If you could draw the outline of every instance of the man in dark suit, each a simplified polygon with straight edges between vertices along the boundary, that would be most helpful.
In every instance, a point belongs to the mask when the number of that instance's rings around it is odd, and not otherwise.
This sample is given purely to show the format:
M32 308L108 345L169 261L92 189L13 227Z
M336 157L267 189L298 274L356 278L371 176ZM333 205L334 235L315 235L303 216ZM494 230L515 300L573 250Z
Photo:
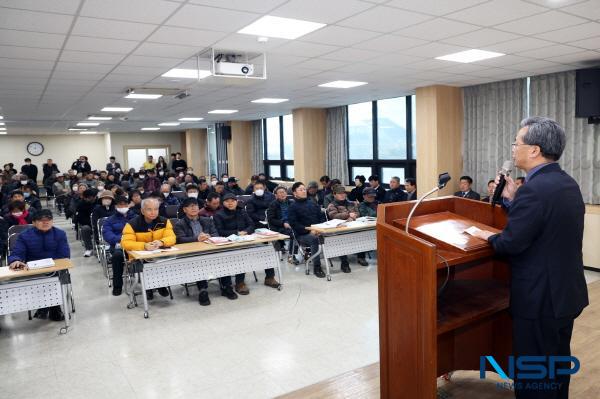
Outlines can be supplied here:
M579 187L573 178L566 174L557 163L565 147L566 137L564 130L553 120L541 117L531 117L524 120L512 146L515 166L527 172L526 183L518 189L510 176L502 195L508 202L508 223L500 234L483 231L476 236L488 240L498 255L508 256L511 268L510 310L513 320L513 352L515 356L570 356L570 343L574 320L589 303L583 269L582 246L585 207ZM516 398L568 398L569 375L559 375L552 379L537 380L515 379ZM572 368L569 362L557 363L557 368Z
M116 162L116 158L112 155L109 159L110 162L106 164L106 171L109 173L115 174L119 174L122 172L120 163Z
M32 180L37 183L37 181L38 169L36 165L32 164L31 158L27 158L24 160L25 164L21 167L21 173L22 173L28 176L28 178Z
M473 183L473 179L469 176L461 176L459 185L460 191L454 193L454 196L471 199L479 201L481 196L476 192L471 189Z
M405 178L405 189L407 193L407 201L417 200L417 189L416 180L415 178L407 177L409 178Z

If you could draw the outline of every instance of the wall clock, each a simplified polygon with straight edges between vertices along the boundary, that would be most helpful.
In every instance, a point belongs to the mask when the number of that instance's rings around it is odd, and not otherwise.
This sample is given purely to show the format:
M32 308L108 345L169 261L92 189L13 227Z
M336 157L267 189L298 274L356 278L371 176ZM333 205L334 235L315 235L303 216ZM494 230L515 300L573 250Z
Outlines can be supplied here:
M42 154L44 150L44 146L41 143L37 142L31 142L27 145L27 149L28 153L34 156L38 156Z

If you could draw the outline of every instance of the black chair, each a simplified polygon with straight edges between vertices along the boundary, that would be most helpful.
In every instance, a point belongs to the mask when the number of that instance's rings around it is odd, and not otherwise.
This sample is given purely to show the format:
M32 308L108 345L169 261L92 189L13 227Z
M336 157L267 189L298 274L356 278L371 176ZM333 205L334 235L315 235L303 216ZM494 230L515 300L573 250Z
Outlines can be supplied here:
M178 217L178 213L179 205L166 205L165 209L167 218L172 219L172 218L176 218Z

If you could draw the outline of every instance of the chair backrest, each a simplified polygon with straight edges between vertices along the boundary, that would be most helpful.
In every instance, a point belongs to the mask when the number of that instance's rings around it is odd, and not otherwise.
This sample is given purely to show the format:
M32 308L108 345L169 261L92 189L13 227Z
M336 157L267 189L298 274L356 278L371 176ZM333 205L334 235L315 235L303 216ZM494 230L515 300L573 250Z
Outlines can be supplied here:
M47 189L44 187L38 187L38 198L42 199L43 198L47 198Z
M327 209L325 208L321 208L321 209L324 214L327 221L329 220L328 213L327 214Z
M32 227L32 224L27 224L25 225L14 225L9 227L8 231L8 235L17 234L17 235L21 233L31 227Z
M166 208L166 214L167 218L177 218L177 216L179 205L166 205L165 210Z
M174 196L179 199L183 199L186 198L186 192L180 191L172 191L173 196Z

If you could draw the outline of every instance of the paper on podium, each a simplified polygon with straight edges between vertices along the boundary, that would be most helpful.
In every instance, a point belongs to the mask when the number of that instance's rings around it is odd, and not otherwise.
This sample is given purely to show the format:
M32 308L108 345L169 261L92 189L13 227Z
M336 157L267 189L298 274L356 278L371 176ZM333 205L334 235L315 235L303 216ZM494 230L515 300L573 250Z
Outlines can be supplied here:
M472 226L464 230L464 232L472 236L475 236L476 234L477 233L483 231L475 226Z

